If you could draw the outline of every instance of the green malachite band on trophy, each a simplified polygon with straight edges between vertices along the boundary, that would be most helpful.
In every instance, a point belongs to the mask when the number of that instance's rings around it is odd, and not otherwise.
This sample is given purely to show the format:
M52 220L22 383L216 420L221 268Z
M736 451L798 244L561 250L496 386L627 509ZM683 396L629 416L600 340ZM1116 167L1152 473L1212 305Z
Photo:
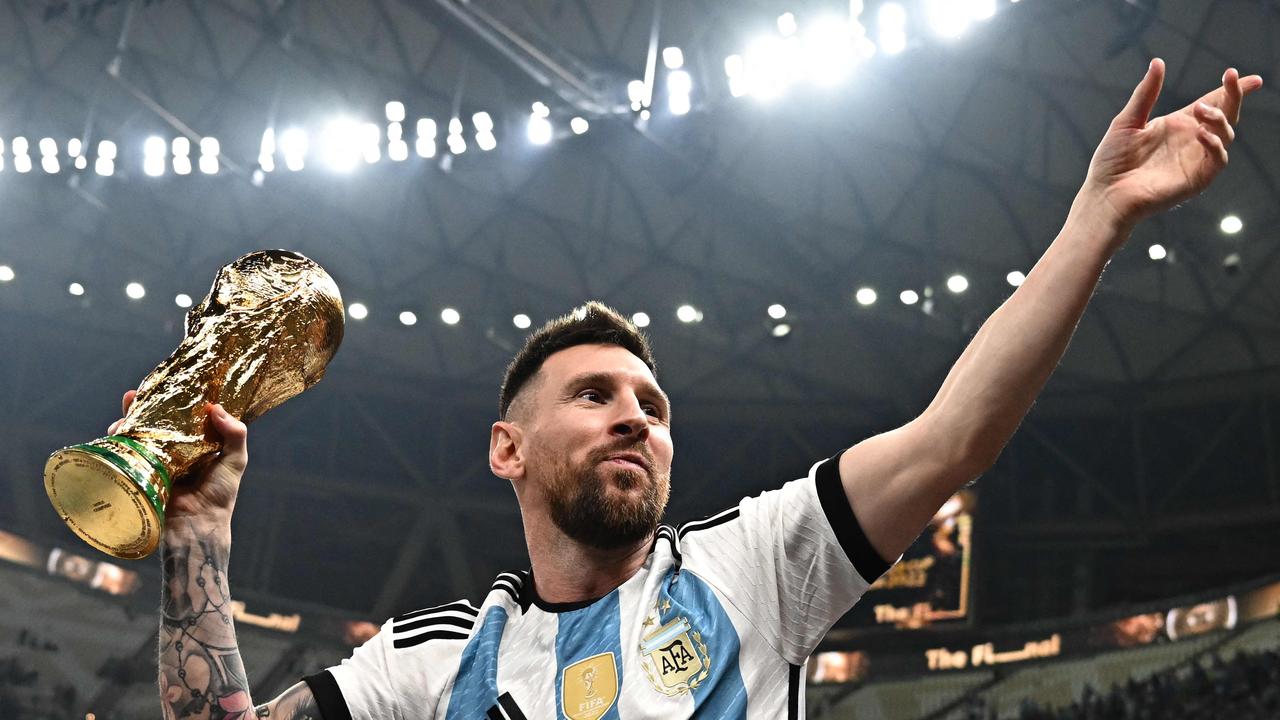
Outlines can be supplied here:
M120 435L112 435L105 439L120 442L130 447L134 450L151 464L164 484L166 491L172 492L172 482L166 467L155 455L141 444L126 436Z
M127 475L143 491L158 514L158 519L163 527L165 512L164 504L161 500L153 483L117 455L109 450L90 444L75 445L73 449L84 451L100 456Z

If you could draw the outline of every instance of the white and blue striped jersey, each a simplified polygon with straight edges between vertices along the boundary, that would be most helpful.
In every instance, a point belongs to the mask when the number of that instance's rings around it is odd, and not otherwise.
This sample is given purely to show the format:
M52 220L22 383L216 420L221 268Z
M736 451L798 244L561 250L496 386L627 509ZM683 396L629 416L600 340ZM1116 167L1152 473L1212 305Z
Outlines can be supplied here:
M660 526L647 561L635 575L603 598L571 604L550 604L537 597L529 572L502 573L478 608L464 601L404 614L386 622L378 633L339 665L307 678L325 720L476 720L621 720L703 718L779 719L803 717L804 664L823 636L887 567L861 531L840 483L837 457L815 464L808 476L739 503L723 513L678 527Z

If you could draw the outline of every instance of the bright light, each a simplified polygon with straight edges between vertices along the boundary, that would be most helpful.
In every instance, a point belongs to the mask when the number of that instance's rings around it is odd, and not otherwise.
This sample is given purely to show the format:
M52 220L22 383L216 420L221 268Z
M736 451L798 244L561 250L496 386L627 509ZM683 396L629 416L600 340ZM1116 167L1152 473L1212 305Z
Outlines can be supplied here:
M101 176L112 176L114 173L114 162L112 159L100 156L95 161L94 168L96 173Z
M460 314L456 309L449 307L445 307L440 314L441 320L448 325L455 325L459 323L461 318Z
M857 290L855 294L855 298L858 303L863 306L869 306L875 303L878 297L876 291L872 288L868 287L864 287Z
M406 326L412 326L417 323L418 319L415 313L406 310L401 312L399 315L399 321Z
M362 320L368 317L368 308L363 303L357 302L353 302L348 307L348 313L351 318L357 320Z
M12 152L15 156L28 154L29 148L29 144L26 138L21 136L13 138L11 145Z
M83 150L83 142L78 138L71 138L67 143L67 152L70 157L80 157ZM3 150L2 145L0 145L0 150Z
M643 80L629 80L627 87L628 98L633 105L640 105L646 100L646 86Z
M832 85L845 79L857 63L858 58L856 52L858 43L849 24L841 19L827 16L814 23L804 35L799 69L803 77L820 85Z
M98 146L97 157L101 159L114 160L117 156L117 146L113 141L107 140L101 140Z
M175 156L189 156L191 148L190 141L186 136L178 136L173 139L171 144L172 154Z
M173 167L176 174L181 175L186 175L192 173L192 166L190 158L184 155L182 156L175 156L173 159Z
M745 64L742 55L735 54L726 57L724 65L726 74L729 80L729 86L730 92L733 97L740 97L746 94L749 90L745 70Z
M919 300L919 295L916 291L909 289L902 291L899 296L901 302L908 306L916 304Z
M144 172L149 176L158 177L163 175L165 169L164 158L161 156L146 156L144 159Z
M299 171L303 169L309 144L306 132L299 128L289 128L281 134L279 142L280 149L284 156L286 167L291 171Z
M467 147L464 136L457 134L452 134L448 136L447 141L450 153L454 155L460 155L466 152Z
M531 115L528 124L527 133L529 141L533 144L538 145L543 145L547 144L551 141L553 133L553 129L550 121L546 118L535 115Z
M144 143L144 155L152 156L153 155L164 156L166 152L166 148L167 144L163 138L159 136L149 136Z
M770 318L777 320L779 320L785 317L787 313L786 308L780 304L773 304L768 307L767 312Z
M960 2L956 0L927 0L926 7L929 25L936 34L944 38L953 39L958 37L968 29L972 17L970 4L970 0Z
M75 156L74 165L77 170L84 170L87 166L87 159L83 155ZM3 165L2 161L0 161L0 169L2 169Z
M703 314L691 305L686 304L678 307L676 313L678 319L684 323L691 323L700 321Z
M399 162L406 160L408 156L409 152L407 143L402 140L395 140L388 143L388 156L392 161Z
M678 94L687 95L691 93L692 85L692 79L689 73L683 70L675 70L669 73L667 80L667 88L669 93L673 95Z
M401 140L403 137L403 125L399 122L389 122L386 130L388 141L394 141Z
M320 142L322 160L331 170L343 173L354 170L360 157L360 127L350 118L338 118L329 122L321 133Z
M473 125L476 131L480 133L488 132L492 132L494 128L494 123L489 113L482 111L474 114L472 118Z
M647 328L650 324L651 320L648 314L644 312L637 312L632 315L631 320L634 325L639 328Z
M32 161L29 155L23 154L14 156L14 169L20 173L27 173L31 171L32 167Z
M437 137L438 129L436 122L430 118L421 118L417 120L416 127L417 137L420 138L433 140Z
M272 172L274 169L274 156L276 149L276 142L274 128L267 128L264 132L260 146L260 151L258 162L260 169L264 172Z
M211 175L216 174L219 170L220 161L217 155L202 154L199 160L199 167L202 173Z
M879 34L879 48L888 55L895 55L906 49L906 31L907 15L903 6L895 2L886 2L880 6L877 18Z
M1226 234L1231 235L1239 233L1243 227L1243 222L1237 215L1227 215L1221 220L1220 227L1221 231Z
M9 265L0 265L0 282L11 282L15 277L15 272Z
M528 329L531 325L531 318L525 314L521 313L514 316L512 321L515 327L519 329Z
M56 155L43 155L41 165L47 174L56 174L60 169L60 165Z
M38 146L42 155L57 155L57 143L51 138L47 137L41 139L38 144Z
M205 137L200 140L199 146L201 154L203 155L216 157L220 155L220 144L216 137Z
M436 138L438 130L435 121L429 118L419 118L416 125L417 137L415 144L415 151L419 157L426 158L433 158L436 154Z
M790 12L786 12L777 17L777 25L779 33L784 37L788 37L796 33L798 26L796 18L794 14Z
M589 128L589 123L585 118L579 117L573 117L570 122L570 128L575 135L580 135L586 133Z
M489 151L495 149L497 144L495 135L491 132L480 132L476 134L475 139L478 147L483 151Z
M743 73L744 91L759 99L766 100L774 99L782 94L796 77L800 76L801 48L800 38L794 36L786 39L781 39L775 36L768 36L757 39L750 44L744 58L744 68Z
M180 293L175 296L174 301L177 306L184 309L190 308L193 303L193 299L188 294Z
M997 9L997 0L966 0L965 4L969 5L969 12L971 17L978 20L989 20L995 16Z
M969 282L966 277L960 274L954 274L947 279L947 286L950 291L957 294L965 292L969 286Z
M1023 272L1014 270L1007 274L1006 279L1007 283L1015 288L1021 286L1027 277Z
M1148 255L1151 260L1156 261L1164 260L1167 256L1167 250L1163 245L1156 243L1158 244L1152 244L1148 249Z
M688 114L691 110L691 101L689 95L685 94L673 94L669 96L669 110L672 115L680 116Z
M537 101L532 104L531 109L532 114L538 117L549 118L550 116L550 108L544 103L540 101Z
M664 48L662 52L662 57L665 67L670 70L676 70L682 68L684 63L684 59L683 54L680 48L672 46Z
M85 294L85 289L83 285L77 282L72 282L68 287L69 294L76 296L81 296Z
M790 323L779 323L774 325L771 331L772 336L776 338L782 338L788 336L792 329Z
M405 108L402 102L398 101L391 101L385 104L385 113L386 119L390 122L402 122L405 118Z
M136 300L142 299L146 293L144 286L137 282L129 282L125 289L126 295L130 298Z

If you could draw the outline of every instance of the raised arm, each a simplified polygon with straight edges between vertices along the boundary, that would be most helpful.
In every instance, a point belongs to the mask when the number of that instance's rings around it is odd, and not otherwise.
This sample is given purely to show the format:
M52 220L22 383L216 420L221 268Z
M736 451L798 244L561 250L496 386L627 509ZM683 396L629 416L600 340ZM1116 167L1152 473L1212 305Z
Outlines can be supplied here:
M208 407L208 434L222 441L221 455L196 477L174 485L165 513L165 527L162 542L162 598L159 637L159 689L164 719L195 718L218 720L246 720L251 717L296 718L320 718L310 689L300 682L276 699L255 709L235 634L228 577L231 537L230 525L241 477L248 463L246 426L215 404ZM123 413L127 413L136 393L132 390L123 397ZM108 429L113 434L120 421Z
M859 443L841 457L840 472L845 491L868 540L890 562L906 549L946 499L993 464L1061 358L1104 268L1139 220L1200 193L1226 165L1243 98L1263 85L1260 76L1240 78L1233 68L1225 73L1222 86L1175 113L1149 120L1164 79L1165 65L1157 58L1109 129L1094 155L1086 179L1071 208L1062 230L1015 293L987 320L959 358L928 408L905 426Z

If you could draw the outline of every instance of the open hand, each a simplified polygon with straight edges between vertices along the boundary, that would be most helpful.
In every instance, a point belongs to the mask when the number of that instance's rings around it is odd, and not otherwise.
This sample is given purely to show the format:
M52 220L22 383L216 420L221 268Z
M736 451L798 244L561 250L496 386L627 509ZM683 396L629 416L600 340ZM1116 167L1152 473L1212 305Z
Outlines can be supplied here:
M206 407L207 416L206 439L221 443L221 453L191 477L175 479L166 508L165 517L166 528L180 518L188 518L202 522L229 523L242 477L248 462L246 425L228 413L218 404L208 403ZM124 393L122 401L122 415L126 415L137 393L134 389ZM108 434L114 434L123 422L123 417L109 427Z
M1165 63L1158 58L1153 60L1125 108L1116 116L1095 153L1090 166L1086 186L1098 191L1117 221L1130 226L1142 219L1192 197L1207 187L1228 162L1228 150L1235 136L1234 126L1239 120L1243 98L1262 87L1262 77L1254 75L1241 78L1234 68L1226 70L1221 86L1178 111L1150 120L1149 116L1159 96L1165 76Z

